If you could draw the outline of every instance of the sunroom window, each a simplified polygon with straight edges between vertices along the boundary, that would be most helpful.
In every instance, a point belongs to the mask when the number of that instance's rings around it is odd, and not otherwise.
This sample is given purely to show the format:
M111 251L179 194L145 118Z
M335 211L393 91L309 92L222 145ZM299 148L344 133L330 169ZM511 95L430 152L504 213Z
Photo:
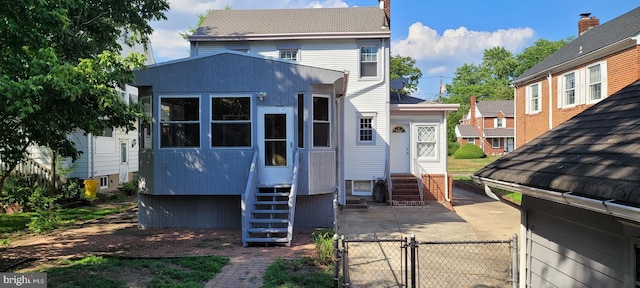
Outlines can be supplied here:
M199 97L161 97L160 118L161 147L199 147L200 145Z

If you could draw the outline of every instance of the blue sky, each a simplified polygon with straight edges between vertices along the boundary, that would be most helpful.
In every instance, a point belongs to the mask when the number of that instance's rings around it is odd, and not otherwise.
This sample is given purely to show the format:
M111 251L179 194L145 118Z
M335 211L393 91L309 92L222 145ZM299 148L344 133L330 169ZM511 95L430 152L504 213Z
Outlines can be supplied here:
M481 1L473 0L443 1L403 0L391 0L392 54L412 57L417 60L417 65L423 73L418 92L414 96L433 101L437 96L441 79L445 84L451 81L455 69L465 63L477 64L481 62L483 51L492 47L501 46L516 54L539 39L557 40L572 36L577 36L577 23L581 13L587 12L599 19L601 24L606 22L637 7L640 3L636 0L566 0L510 1L496 0ZM197 15L204 13L207 9L221 9L227 4L233 9L269 9L374 6L378 5L378 0L273 0L269 1L247 0L169 0L172 8L167 15L168 20L151 23L155 31L151 38L156 62L163 62L188 56L188 43L177 34L196 24Z

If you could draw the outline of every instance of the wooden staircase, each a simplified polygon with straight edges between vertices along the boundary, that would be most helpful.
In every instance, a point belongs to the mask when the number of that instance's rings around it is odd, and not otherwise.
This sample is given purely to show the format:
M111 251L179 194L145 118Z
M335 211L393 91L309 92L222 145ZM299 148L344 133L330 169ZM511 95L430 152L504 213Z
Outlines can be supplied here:
M292 222L289 204L291 189L291 185L284 185L273 187L258 187L250 211L249 227L247 228L248 236L245 242L249 244L283 244L290 245L292 231L291 227Z
M420 194L420 189L419 182L417 177L411 174L397 174L391 173L392 192L392 196L391 200L387 200L387 204L391 206L424 206L424 201Z

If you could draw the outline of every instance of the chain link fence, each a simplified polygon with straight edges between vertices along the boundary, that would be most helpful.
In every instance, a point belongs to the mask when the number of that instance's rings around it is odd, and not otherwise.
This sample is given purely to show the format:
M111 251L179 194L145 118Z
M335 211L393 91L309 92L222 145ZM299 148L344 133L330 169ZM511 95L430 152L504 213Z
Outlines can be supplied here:
M497 287L517 287L517 238L515 234L511 240L480 241L418 242L413 238L409 240L405 239L397 240L389 239L359 240L340 239L334 236L334 287Z

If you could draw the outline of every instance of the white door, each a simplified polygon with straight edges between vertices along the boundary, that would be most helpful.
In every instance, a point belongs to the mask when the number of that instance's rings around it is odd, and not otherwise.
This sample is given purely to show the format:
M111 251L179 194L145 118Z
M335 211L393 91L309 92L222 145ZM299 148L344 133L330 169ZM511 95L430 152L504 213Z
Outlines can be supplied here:
M393 125L391 133L390 144L391 153L390 154L390 158L391 173L410 173L410 139L408 131L408 125L402 124L397 125Z
M259 162L258 180L259 184L264 186L286 184L291 184L292 179L294 134L293 120L293 109L290 107L258 107L258 136Z
M507 142L506 147L506 152L510 152L514 150L514 138L506 138Z
M120 140L120 155L119 176L119 182L120 184L125 183L129 181L128 176L128 151L127 147L128 143L126 140Z

